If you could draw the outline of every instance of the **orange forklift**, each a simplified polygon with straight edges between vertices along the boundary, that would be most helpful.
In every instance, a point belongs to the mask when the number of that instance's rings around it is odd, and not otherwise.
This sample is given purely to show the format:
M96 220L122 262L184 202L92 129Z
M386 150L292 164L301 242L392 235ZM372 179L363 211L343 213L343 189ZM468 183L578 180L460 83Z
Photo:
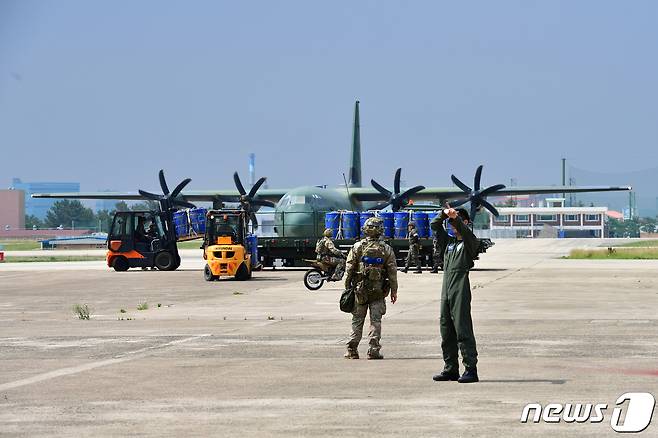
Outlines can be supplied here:
M171 271L179 268L181 260L177 248L175 233L167 212L147 211L126 211L115 214L110 232L108 236L108 250L106 258L107 265L117 271L125 271L131 268L156 268L162 271Z
M163 194L159 195L141 190L138 191L142 197L159 203L159 211L134 211L116 212L112 224L107 241L108 251L106 257L107 265L117 271L126 271L130 268L156 268L162 271L173 271L180 266L181 260L177 247L177 238L174 225L173 214L177 207L190 208L195 208L194 204L187 202L180 194L183 189L192 179L185 179L170 192L161 169L158 176Z

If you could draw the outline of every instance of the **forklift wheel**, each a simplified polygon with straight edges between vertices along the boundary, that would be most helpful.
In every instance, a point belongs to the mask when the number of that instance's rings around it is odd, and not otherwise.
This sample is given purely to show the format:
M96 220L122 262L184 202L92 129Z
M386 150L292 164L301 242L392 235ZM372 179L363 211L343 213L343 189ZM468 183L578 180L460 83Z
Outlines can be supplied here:
M112 262L112 266L115 271L119 272L123 272L128 270L129 268L129 264L128 260L124 257L120 256L115 258Z
M176 261L173 255L167 251L163 251L156 254L154 261L155 266L158 270L163 271L169 271L174 269Z
M235 276L236 280L241 281L247 280L251 278L251 272L248 268L245 263L242 263L239 267L237 271Z
M218 277L214 275L213 275L212 271L209 266L209 265L206 264L204 268L204 279L207 281L214 281L218 279Z

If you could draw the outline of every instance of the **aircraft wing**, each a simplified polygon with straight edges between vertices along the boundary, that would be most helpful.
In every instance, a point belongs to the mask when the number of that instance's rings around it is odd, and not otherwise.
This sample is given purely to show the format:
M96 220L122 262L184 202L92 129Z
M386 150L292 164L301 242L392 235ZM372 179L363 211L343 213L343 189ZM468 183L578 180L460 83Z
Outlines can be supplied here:
M81 199L96 199L119 200L133 200L138 201L148 199L136 192L71 192L69 193L39 193L31 194L33 198ZM212 202L218 196L237 197L241 194L236 190L218 190L196 191L189 190L181 192L180 197L190 202L199 201L205 201ZM257 198L276 202L288 192L288 189L262 189L258 191ZM158 194L158 191L153 192Z
M624 191L629 191L633 188L629 186L519 186L515 186L499 190L489 197L497 197L514 195L537 194L551 194L572 193L595 192ZM456 187L428 187L412 196L413 201L448 201L465 197L465 193ZM380 201L385 200L382 194L373 188L361 187L363 188L349 188L350 196L357 201Z

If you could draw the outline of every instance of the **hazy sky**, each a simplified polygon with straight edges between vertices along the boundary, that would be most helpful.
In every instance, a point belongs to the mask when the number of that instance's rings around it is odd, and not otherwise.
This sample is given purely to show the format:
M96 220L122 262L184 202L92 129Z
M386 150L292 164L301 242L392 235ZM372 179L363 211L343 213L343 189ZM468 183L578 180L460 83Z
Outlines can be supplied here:
M470 180L477 164L485 164L484 183L508 183L513 176L519 185L560 183L560 157L580 168L606 172L628 171L658 166L658 2L652 1L395 1L71 1L0 0L0 185L8 186L12 175L28 180L80 181L83 190L155 188L160 167L164 167L171 180L192 177L191 189L232 187L231 173L237 168L246 180L248 152L257 153L257 174L267 176L271 187L339 183L347 170L354 99L361 99L364 180L374 177L390 186L395 168L401 167L407 184L448 185L450 172Z

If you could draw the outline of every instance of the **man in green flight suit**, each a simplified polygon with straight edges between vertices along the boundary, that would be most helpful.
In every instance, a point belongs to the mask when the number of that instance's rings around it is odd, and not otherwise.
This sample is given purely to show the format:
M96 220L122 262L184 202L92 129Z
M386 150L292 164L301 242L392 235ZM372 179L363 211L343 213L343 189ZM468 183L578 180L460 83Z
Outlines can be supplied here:
M420 257L420 245L419 236L414 222L410 222L408 225L408 233L409 249L406 261L405 267L402 272L407 273L412 261L416 266L416 270L412 272L416 273L421 274L422 272Z
M370 312L370 325L368 359L384 359L380 352L381 326L382 317L386 312L386 296L390 293L393 305L397 300L397 271L395 254L393 250L381 237L383 233L383 220L374 217L366 220L363 227L363 232L367 237L354 244L347 257L346 268L345 289L355 289L355 304L352 313L352 329L344 357L348 359L359 359L358 346L362 336L363 327L367 312Z
M431 226L439 242L439 246L444 249L443 281L441 299L441 305L440 328L442 340L441 347L445 364L442 372L432 377L436 381L457 381L461 383L479 382L477 371L477 355L476 344L471 316L471 292L469 278L469 271L474 265L473 261L477 255L479 242L469 227L470 218L467 210L461 209L446 208L443 213L432 221ZM458 352L460 350L465 370L462 376L459 375Z

